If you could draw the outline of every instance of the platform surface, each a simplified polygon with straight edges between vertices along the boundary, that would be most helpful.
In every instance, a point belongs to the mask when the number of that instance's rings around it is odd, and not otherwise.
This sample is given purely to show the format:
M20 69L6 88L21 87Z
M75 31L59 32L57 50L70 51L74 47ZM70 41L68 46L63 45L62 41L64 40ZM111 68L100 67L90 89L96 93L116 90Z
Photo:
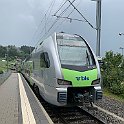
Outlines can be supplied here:
M52 120L50 118L44 109L35 96L25 80L22 76L21 74L17 73L12 73L8 79L0 86L0 124L53 124Z

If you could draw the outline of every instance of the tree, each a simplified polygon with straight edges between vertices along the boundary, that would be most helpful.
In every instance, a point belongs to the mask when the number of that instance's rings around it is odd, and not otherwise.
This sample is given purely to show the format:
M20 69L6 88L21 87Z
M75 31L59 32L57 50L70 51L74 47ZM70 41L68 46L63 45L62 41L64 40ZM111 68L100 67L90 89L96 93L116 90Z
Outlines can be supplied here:
M26 54L30 54L34 49L34 47L28 46L24 45L26 46L21 46L20 50L22 51Z
M105 58L103 58L102 72L103 80L103 85L114 93L117 94L122 94L124 89L123 88L122 83L124 80L124 76L123 72L124 68L123 64L124 66L123 56L120 54L119 53L115 54L114 55L113 51L108 51L107 53L106 51Z
M7 51L6 47L0 46L0 57L3 58L4 58L6 53L7 53Z
M9 45L8 48L8 54L9 58L13 58L13 60L16 56L20 55L19 54L16 47L11 45Z

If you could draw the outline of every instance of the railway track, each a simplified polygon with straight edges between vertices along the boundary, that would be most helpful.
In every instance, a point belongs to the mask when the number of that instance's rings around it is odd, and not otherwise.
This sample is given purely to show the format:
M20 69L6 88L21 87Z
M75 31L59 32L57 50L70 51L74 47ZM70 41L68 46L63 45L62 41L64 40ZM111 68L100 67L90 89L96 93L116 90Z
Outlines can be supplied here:
M53 106L46 102L40 97L39 98L39 99L41 103L51 118L54 123L57 124L104 124L106 123L102 121L97 118L91 114L81 108L76 106L77 107L68 107L70 108L64 107L57 107Z
M56 107L50 104L43 100L41 96L38 95L40 94L38 94L32 89L42 105L45 109L54 123L55 124L104 124L106 123L102 121L97 118L91 114L81 108L76 106L77 107L68 107L70 108L64 107ZM26 79L29 84L30 85L29 81Z

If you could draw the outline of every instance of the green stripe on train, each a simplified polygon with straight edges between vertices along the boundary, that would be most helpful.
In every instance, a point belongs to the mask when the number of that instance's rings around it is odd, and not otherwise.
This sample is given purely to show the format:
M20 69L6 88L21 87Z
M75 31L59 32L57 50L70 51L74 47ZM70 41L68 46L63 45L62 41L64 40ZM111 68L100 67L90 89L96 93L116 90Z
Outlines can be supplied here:
M90 70L82 72L77 71L73 70L66 69L62 68L62 72L65 80L68 80L72 82L73 87L78 87L87 86L91 86L92 81L97 79L97 72L98 74L97 69Z

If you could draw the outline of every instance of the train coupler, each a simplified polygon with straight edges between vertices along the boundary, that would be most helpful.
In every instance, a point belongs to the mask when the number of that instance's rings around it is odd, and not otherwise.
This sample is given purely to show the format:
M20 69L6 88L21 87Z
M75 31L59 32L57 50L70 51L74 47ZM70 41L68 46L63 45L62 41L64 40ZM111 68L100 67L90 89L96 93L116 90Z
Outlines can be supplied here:
M79 103L89 103L93 102L93 95L89 95L89 93L81 94L79 92L75 98L78 100Z

